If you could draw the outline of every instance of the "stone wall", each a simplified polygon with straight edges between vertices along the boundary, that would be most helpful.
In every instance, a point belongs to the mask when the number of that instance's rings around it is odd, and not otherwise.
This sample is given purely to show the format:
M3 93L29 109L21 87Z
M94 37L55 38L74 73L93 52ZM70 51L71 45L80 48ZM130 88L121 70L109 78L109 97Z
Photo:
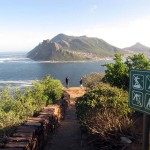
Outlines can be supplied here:
M63 99L62 100L58 100L57 104L53 105L49 105L46 107L44 107L37 117L31 117L24 123L16 127L16 129L12 136L5 139L5 144L0 149L5 150L42 150L44 145L47 143L48 138L53 132L57 127L62 119L64 118L66 110L70 103L69 100L70 96L67 94L65 94Z

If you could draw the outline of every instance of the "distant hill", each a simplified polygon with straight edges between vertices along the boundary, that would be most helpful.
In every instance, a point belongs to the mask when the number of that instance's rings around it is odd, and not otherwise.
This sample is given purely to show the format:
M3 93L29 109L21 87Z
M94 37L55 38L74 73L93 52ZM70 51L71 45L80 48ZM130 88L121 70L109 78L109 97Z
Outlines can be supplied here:
M148 53L150 56L150 47L145 46L138 42L136 44L130 47L123 48L124 51L128 51L130 53L143 53L147 55Z
M59 34L50 40L45 40L37 46L27 54L27 57L32 59L35 60L42 60L46 61L50 60L61 61L68 61L87 60L96 60L100 58L114 56L115 53L122 53L125 51L109 44L103 40L98 38L93 38L85 36L70 36L63 34Z

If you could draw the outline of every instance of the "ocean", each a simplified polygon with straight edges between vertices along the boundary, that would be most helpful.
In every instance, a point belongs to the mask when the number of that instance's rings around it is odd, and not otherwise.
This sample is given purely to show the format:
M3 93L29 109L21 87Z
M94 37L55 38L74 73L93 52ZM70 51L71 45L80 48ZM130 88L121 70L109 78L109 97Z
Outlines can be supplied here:
M61 81L64 86L65 84L65 78L68 77L70 78L70 86L79 86L79 82L81 77L86 74L88 74L92 72L104 73L104 72L106 68L102 66L101 65L112 62L112 60L103 60L95 62L54 62L38 61L34 61L30 59L26 58L26 53L21 52L23 53L0 53L0 86L5 86L8 84L12 86L13 87L18 87L23 88L28 86L32 86L32 82L35 80L39 80L43 78L46 75L50 75L55 79L57 79Z

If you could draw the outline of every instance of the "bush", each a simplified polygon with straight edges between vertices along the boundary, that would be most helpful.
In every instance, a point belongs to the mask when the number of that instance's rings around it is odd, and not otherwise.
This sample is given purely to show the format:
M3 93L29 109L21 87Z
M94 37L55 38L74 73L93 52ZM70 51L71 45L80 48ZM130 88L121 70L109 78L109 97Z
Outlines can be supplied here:
M91 73L87 75L84 75L83 78L84 86L88 88L87 89L91 90L98 87L101 82L103 81L104 75L105 74L99 73L93 72L95 73Z
M98 136L103 136L103 138L108 138L111 132L122 132L129 129L127 128L130 127L132 122L129 118L129 117L132 113L131 109L128 108L128 94L125 90L119 89L115 87L111 87L111 86L107 84L101 83L101 84L98 88L87 93L76 101L77 116L82 126L85 126L87 130L88 128L89 133L96 134L100 135Z
M44 95L47 95L48 97L47 96L48 100L47 99L46 104L56 103L55 102L55 100L59 99L59 97L60 99L63 93L62 87L63 89L63 87L60 81L59 80L55 80L53 79L49 76L45 76L41 82L40 81L41 85L44 85L43 90L44 88Z
M6 129L18 124L19 124L25 121L29 116L33 116L33 114L40 111L43 106L54 103L57 99L61 98L63 92L62 87L62 85L60 81L52 79L50 76L46 76L40 81L35 81L32 88L26 88L23 92L22 90L17 88L13 91L9 89L11 88L8 86L5 88L1 88L0 101L0 130L6 130Z

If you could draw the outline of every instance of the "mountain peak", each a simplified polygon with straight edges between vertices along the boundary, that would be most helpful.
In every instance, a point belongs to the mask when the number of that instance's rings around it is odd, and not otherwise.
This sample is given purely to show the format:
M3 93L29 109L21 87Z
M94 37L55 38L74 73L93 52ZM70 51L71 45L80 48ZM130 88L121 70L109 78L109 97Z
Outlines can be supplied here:
M144 45L139 42L136 43L136 44L131 47L142 48L147 48L145 49L149 48L148 49L150 48Z
M129 47L124 48L124 50L127 50L138 53L145 53L145 54L149 53L150 48L144 45L139 42L137 42L137 43Z
M61 37L59 38L66 37L67 36L68 38L68 35L61 33L55 36L56 37Z
M51 39L51 42L55 42L66 41L68 42L74 39L82 39L89 38L85 35L81 36L71 36L61 33L55 36L55 37Z
M145 46L139 42L137 42L134 46L136 45L137 46Z
M67 40L73 37L71 36L69 36L65 34L61 33L55 36L55 37L51 39L51 42L58 42L62 40Z

